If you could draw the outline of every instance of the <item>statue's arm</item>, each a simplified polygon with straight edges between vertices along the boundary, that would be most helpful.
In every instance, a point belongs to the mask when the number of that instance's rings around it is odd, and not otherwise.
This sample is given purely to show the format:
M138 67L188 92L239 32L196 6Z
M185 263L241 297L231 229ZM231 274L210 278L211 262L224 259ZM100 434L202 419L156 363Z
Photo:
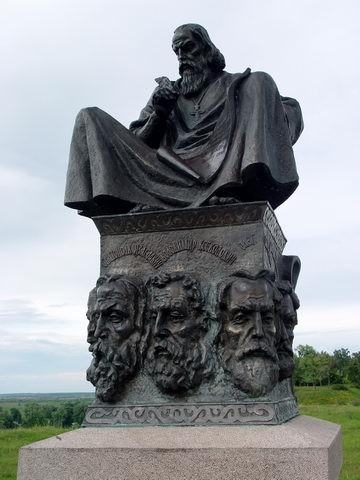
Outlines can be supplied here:
M298 139L304 127L303 119L301 109L299 103L295 99L288 97L281 97L281 99L285 113L290 132L292 142L293 146Z
M149 146L153 148L158 148L161 140L166 130L166 126L167 120L175 105L179 95L179 91L176 85L176 82L171 82L167 77L163 76L155 79L158 84L145 108L142 111L138 120L130 124L130 129L134 134L138 136Z
M145 107L141 112L138 120L136 120L131 123L129 128L131 132L142 139L146 144L152 148L158 148L161 139L165 132L166 126L166 118L158 114L154 109L151 96L149 101Z

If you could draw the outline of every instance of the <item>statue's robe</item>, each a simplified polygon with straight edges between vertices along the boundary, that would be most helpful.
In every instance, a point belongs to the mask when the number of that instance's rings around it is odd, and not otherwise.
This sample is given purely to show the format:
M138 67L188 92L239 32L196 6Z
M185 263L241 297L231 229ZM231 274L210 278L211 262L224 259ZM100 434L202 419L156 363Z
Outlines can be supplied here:
M250 73L249 69L242 74L230 74L224 71L210 84L201 101L199 115L195 114L193 101L180 95L174 108L167 120L163 120L156 115L151 99L141 113L139 119L130 125L130 131L105 112L95 107L81 110L76 120L71 147L64 205L81 210L86 214L127 212L135 203L164 208L199 206L214 195L235 197L242 201L254 201L267 200L275 208L287 199L297 187L298 179L292 147L303 129L301 110L295 99L281 97L271 76L261 72Z

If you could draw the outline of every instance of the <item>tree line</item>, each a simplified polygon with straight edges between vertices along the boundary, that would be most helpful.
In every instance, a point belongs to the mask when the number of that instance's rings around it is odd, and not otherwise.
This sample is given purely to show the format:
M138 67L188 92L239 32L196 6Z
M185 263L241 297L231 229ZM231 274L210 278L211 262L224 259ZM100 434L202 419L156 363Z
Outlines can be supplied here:
M294 382L296 386L311 386L334 385L342 385L351 384L360 388L360 351L350 354L349 350L345 348L336 349L332 354L324 351L318 351L313 347L309 345L301 345L296 348L294 357L295 363Z
M30 402L25 405L23 412L18 408L14 407L7 409L0 407L0 428L34 427L35 426L54 426L67 428L71 427L76 428L80 426L82 422L88 405L90 401L79 400L77 401L65 401L55 405L35 402Z

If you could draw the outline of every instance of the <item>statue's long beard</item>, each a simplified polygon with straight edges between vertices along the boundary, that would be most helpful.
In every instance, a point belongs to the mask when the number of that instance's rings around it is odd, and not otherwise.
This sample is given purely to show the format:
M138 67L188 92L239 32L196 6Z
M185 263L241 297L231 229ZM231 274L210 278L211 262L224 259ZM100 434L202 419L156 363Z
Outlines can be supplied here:
M208 348L200 341L191 343L188 339L180 342L174 339L163 340L158 340L150 350L148 354L148 368L156 383L162 390L172 392L183 390L187 390L198 385L201 381L211 370L211 362Z
M279 368L276 362L272 359L268 357L264 357L248 356L237 362L234 358L227 365L227 370L231 373L235 385L243 391L254 397L258 397L270 392L274 387L278 380L279 372Z
M188 97L194 96L200 94L203 89L207 86L210 80L211 72L208 66L207 62L205 58L200 58L197 62L189 61L189 60L182 63L179 70L182 79L180 86L180 92L183 96Z
M295 367L295 363L292 354L286 351L280 351L279 353L278 351L279 363L280 370L279 373L279 380L282 380L286 378L290 378L292 375L294 371Z
M207 71L197 73L195 72L184 72L182 79L180 91L185 97L189 97L194 96L200 94L203 89L208 85L209 76Z
M87 371L87 380L91 382L96 388L96 396L103 401L108 402L112 400L115 394L121 391L122 383L135 373L138 361L137 346L133 338L130 337L122 342L120 346L109 345L104 341L99 340L94 347L94 357L90 366Z

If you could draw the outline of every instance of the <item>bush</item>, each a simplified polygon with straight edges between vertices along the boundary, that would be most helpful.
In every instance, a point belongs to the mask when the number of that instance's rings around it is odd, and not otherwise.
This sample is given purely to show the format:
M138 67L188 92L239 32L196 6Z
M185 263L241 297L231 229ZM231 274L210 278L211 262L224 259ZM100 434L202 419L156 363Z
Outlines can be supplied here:
M349 389L347 385L343 384L334 384L330 387L334 390L339 391L348 391Z

